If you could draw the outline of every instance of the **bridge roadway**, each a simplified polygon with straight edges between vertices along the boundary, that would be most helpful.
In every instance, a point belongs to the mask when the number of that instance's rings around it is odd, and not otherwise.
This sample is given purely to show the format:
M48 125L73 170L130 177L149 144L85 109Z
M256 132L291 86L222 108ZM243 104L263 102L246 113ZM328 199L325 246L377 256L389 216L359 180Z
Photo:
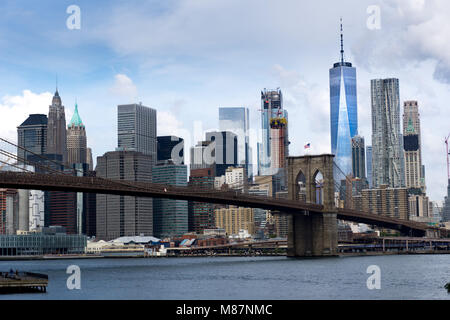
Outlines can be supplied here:
M231 205L245 207L258 208L275 211L282 213L307 215L317 213L323 213L325 209L322 205L293 200L270 198L259 196L243 194L235 191L229 191L205 189L190 187L185 187L119 180L113 180L96 177L78 177L60 174L46 174L23 172L14 172L0 171L0 187L6 188L54 191L61 191L105 194L172 199ZM365 213L348 209L336 208L337 219L367 224L400 231L403 233L418 236L424 236L429 229L439 230L442 235L448 237L448 230L441 228L434 228L422 223L378 215Z

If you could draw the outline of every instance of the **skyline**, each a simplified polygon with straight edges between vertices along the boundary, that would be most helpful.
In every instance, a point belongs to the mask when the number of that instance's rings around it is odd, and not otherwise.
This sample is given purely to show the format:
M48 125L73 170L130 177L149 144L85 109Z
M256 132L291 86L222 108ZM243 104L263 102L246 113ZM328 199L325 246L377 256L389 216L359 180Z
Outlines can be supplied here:
M250 109L250 127L257 131L260 121L260 107L259 92L264 88L281 88L284 96L284 109L289 110L291 145L290 155L302 155L304 144L311 143L311 153L330 152L328 68L339 58L339 18L342 14L346 36L346 57L358 70L359 133L365 137L366 145L371 145L370 102L370 79L395 77L400 79L400 101L415 100L419 101L422 125L423 162L427 169L427 190L432 200L442 202L446 190L444 137L449 131L445 124L445 107L450 97L447 84L443 83L446 63L445 48L436 53L432 44L421 38L422 31L429 29L445 36L435 25L441 20L443 31L450 26L442 20L440 10L429 11L401 2L383 0L381 30L369 30L366 26L368 2L343 1L352 5L354 17L342 12L343 5L329 13L319 9L319 4L296 4L290 2L278 7L272 3L263 8L252 7L255 2L244 3L242 7L220 2L191 4L169 2L153 10L151 5L143 4L142 13L136 12L132 3L113 2L101 13L102 9L80 0L82 19L81 31L72 31L65 28L67 2L63 1L44 14L38 22L29 18L46 10L50 1L29 5L25 12L14 11L15 2L7 1L0 6L8 16L0 23L3 27L1 38L0 70L9 76L0 79L0 112L5 115L1 121L1 136L17 141L17 128L31 113L47 113L58 73L58 86L66 111L66 119L70 119L77 99L94 158L116 149L116 105L142 102L158 111L158 135L173 135L189 138L180 133L192 131L195 118L202 118L205 132L219 128L218 106L242 106ZM116 24L107 22L122 20L120 26L127 32L136 28L147 28L146 19L132 19L132 17L145 18L152 24L170 17L169 36L163 41L162 36L151 42L134 35L118 44L116 37L123 36ZM388 43L382 38L386 33L401 40L407 28L415 30L416 37L403 44L415 50L397 58L392 51L384 51ZM251 16L249 27L236 40L232 39L239 31L239 23L217 33L200 28L203 22L214 30L227 24L230 18L219 14L222 9L228 10L235 20L240 14L236 8ZM258 23L259 17L270 13L276 16L270 30ZM188 21L184 32L177 33L184 25L175 23L177 17L201 18L198 25ZM278 38L278 50L267 44L264 37L252 37L259 33ZM253 164L256 163L256 140L251 138ZM448 6L444 1L429 1L427 6ZM199 48L185 47L191 42L196 42ZM298 12L311 12L310 17L305 13L299 21ZM310 30L321 33L310 38ZM179 35L189 38L178 43ZM192 138L186 149L197 142ZM190 6L199 11L191 15ZM35 24L44 25L45 29L35 28ZM44 43L36 51L37 41ZM219 17L224 19L216 23L212 20ZM56 29L47 35L49 27ZM412 65L401 65L408 60ZM128 10L118 10L119 5ZM12 18L20 18L14 24Z

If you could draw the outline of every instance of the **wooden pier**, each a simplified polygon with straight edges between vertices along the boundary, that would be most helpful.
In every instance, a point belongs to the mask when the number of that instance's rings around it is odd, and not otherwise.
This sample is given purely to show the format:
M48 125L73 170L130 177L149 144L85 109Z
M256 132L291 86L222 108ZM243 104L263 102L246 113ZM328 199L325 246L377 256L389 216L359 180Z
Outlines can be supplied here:
M45 293L47 290L48 280L48 276L44 274L33 273L27 272L13 272L0 272L0 294L23 293L29 293L38 292Z

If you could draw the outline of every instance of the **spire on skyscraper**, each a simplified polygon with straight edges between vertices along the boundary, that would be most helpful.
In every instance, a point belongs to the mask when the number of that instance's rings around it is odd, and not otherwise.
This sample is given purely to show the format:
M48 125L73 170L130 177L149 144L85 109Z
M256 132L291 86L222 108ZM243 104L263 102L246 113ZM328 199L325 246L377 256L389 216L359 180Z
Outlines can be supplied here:
M340 28L341 34L340 32L341 48L340 52L341 54L341 62L343 65L344 61L344 55L343 38L343 31L342 16L340 19Z
M73 126L80 127L84 127L84 123L83 125L80 115L79 117L78 108L77 102L75 105L75 110L71 120L68 126L69 128Z

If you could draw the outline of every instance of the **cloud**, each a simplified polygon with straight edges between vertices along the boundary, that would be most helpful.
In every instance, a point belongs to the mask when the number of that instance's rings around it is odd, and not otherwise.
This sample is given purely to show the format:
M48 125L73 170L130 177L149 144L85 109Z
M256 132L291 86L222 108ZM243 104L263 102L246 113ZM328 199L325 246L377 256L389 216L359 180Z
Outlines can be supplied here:
M157 131L158 136L165 136L169 135L180 136L180 131L182 127L182 122L177 119L172 113L164 111L158 111L157 114L157 118L158 128L157 126L158 133Z
M110 92L117 96L125 97L130 100L133 101L137 99L137 88L133 82L127 75L123 74L116 74L114 78L115 78L115 81L113 85L110 89Z
M329 92L328 87L322 87L316 84L303 79L297 71L289 70L277 64L273 66L273 73L281 85L284 103L284 108L288 111L289 121L289 139L292 143L290 147L290 155L297 155L303 154L305 144L310 143L313 153L330 153L331 149L329 134Z
M356 62L371 71L381 68L385 70L410 68L417 64L430 60L434 62L434 80L450 84L450 43L447 38L450 31L450 19L447 18L450 11L450 2L446 0L383 0L381 10L381 30L366 30L352 47Z
M0 107L0 114L2 115L0 118L0 136L13 142L17 142L17 127L27 119L30 114L48 114L48 109L52 99L52 94L48 92L38 94L28 90L24 90L21 95L14 96L6 95L1 98Z

